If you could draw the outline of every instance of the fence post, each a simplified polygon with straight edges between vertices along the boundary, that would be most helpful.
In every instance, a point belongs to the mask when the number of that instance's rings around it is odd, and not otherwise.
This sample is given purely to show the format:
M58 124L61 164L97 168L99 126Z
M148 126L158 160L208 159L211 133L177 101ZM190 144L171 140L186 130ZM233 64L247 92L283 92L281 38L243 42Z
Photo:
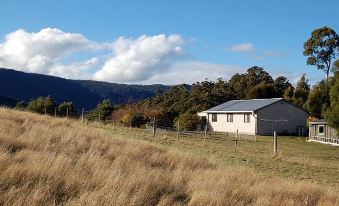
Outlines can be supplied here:
M84 108L82 108L82 113L81 118L82 124L84 121Z
M66 116L68 119L69 113L69 108L67 106L66 111Z
M180 122L178 120L177 125L177 139L179 139L180 127Z
M112 118L112 126L115 127L115 113L113 111Z
M206 142L207 133L207 129L208 127L206 123L205 127L204 136L204 142Z
M101 119L101 115L99 111L98 117L98 121L99 123Z
M274 155L278 154L277 153L277 136L276 131L274 131L273 140L273 145Z
M235 143L235 153L237 151L237 147L238 135L238 128L236 132Z
M129 130L131 133L132 129L132 121L130 117L129 124Z
M57 108L55 107L54 113L54 117L58 116L57 115Z
M155 137L156 131L155 120L155 116L153 119L153 137Z
M44 112L45 116L47 113L47 109L45 107Z

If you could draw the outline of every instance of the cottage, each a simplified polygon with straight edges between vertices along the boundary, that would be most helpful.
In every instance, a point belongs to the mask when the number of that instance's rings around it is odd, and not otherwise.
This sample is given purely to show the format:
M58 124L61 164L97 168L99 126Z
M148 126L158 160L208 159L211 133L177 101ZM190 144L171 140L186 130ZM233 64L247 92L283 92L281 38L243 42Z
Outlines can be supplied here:
M312 141L317 142L334 145L339 146L339 138L336 130L328 125L328 123L324 120L318 120L309 123L309 137L308 141Z
M285 101L281 98L274 98L270 99L261 99L237 100L229 101L198 114L199 116L205 116L210 129L217 132L227 132L234 133L238 130L239 133L249 134L251 135L258 134L263 135L268 134L272 134L273 130L277 131L278 134L289 134L306 135L306 130L308 113L302 109L292 104Z

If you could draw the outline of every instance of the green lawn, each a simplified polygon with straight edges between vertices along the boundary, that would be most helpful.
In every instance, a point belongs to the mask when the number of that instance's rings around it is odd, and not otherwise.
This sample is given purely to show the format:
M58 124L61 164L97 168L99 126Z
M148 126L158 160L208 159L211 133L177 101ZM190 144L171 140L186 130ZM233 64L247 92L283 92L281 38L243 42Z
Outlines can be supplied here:
M175 133L158 132L155 138L150 131L133 128L131 133L128 128L115 127L117 128L104 127L114 136L119 137L139 139L145 141L149 141L168 148L186 152L200 157L204 157L221 164L249 167L265 175L296 179L297 180L307 180L328 186L339 187L339 147L330 146L318 143L312 143L306 142L305 138L299 137L278 137L278 156L273 156L273 148L272 137L257 137L257 142L248 139L244 139L238 142L237 150L235 153L235 146L234 137L222 135L214 136L210 136L204 141L203 135L181 136L177 139Z

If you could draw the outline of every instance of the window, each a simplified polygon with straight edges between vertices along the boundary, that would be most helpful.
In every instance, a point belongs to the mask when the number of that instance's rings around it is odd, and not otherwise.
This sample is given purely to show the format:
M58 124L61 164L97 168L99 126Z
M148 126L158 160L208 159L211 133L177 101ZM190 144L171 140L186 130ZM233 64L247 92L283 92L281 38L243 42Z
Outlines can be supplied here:
M244 123L250 123L250 114L244 114Z
M217 122L217 114L212 114L212 122Z
M233 122L233 114L227 114L227 122Z
M324 135L324 125L319 125L318 128L318 134L320 135Z

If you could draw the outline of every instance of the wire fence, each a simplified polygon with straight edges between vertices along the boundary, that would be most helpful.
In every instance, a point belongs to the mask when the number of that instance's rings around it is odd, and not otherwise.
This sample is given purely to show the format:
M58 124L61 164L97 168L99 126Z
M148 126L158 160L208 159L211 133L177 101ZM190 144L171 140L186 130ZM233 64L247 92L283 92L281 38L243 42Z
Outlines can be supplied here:
M176 122L163 118L137 119L130 119L123 121L116 119L114 115L110 112L105 112L85 111L83 108L80 112L70 108L46 107L35 112L56 117L78 119L83 123L96 122L104 124L108 124L114 127L122 127L126 128L131 132L134 130L143 131L143 133L147 133L155 137L158 135L172 136L178 138L182 137L199 138L203 139L204 141L207 139L212 139L231 138L237 141L247 140L252 141L256 141L256 136L238 132L239 131L229 132L216 132L207 124L200 124L190 128L190 129L183 128L180 122Z
M238 132L238 130L230 132L217 132L207 123L197 125L188 129L182 126L183 123L178 121L176 122L164 118L148 117L149 118L134 119L129 117L125 120L117 119L112 112L100 112L92 110L86 112L83 108L80 112L71 107L66 107L62 108L58 107L47 107L34 112L41 114L64 118L70 118L79 120L83 123L88 124L92 122L109 125L114 128L114 127L124 129L127 131L136 133L151 139L151 137L155 138L159 137L160 138L165 137L166 139L170 138L174 139L187 138L194 138L205 142L207 139L214 140L221 140L221 139L234 142L234 150L236 153L239 148L239 142L244 141L248 141L257 142L257 135ZM276 156L278 150L276 133L274 133L273 150Z

